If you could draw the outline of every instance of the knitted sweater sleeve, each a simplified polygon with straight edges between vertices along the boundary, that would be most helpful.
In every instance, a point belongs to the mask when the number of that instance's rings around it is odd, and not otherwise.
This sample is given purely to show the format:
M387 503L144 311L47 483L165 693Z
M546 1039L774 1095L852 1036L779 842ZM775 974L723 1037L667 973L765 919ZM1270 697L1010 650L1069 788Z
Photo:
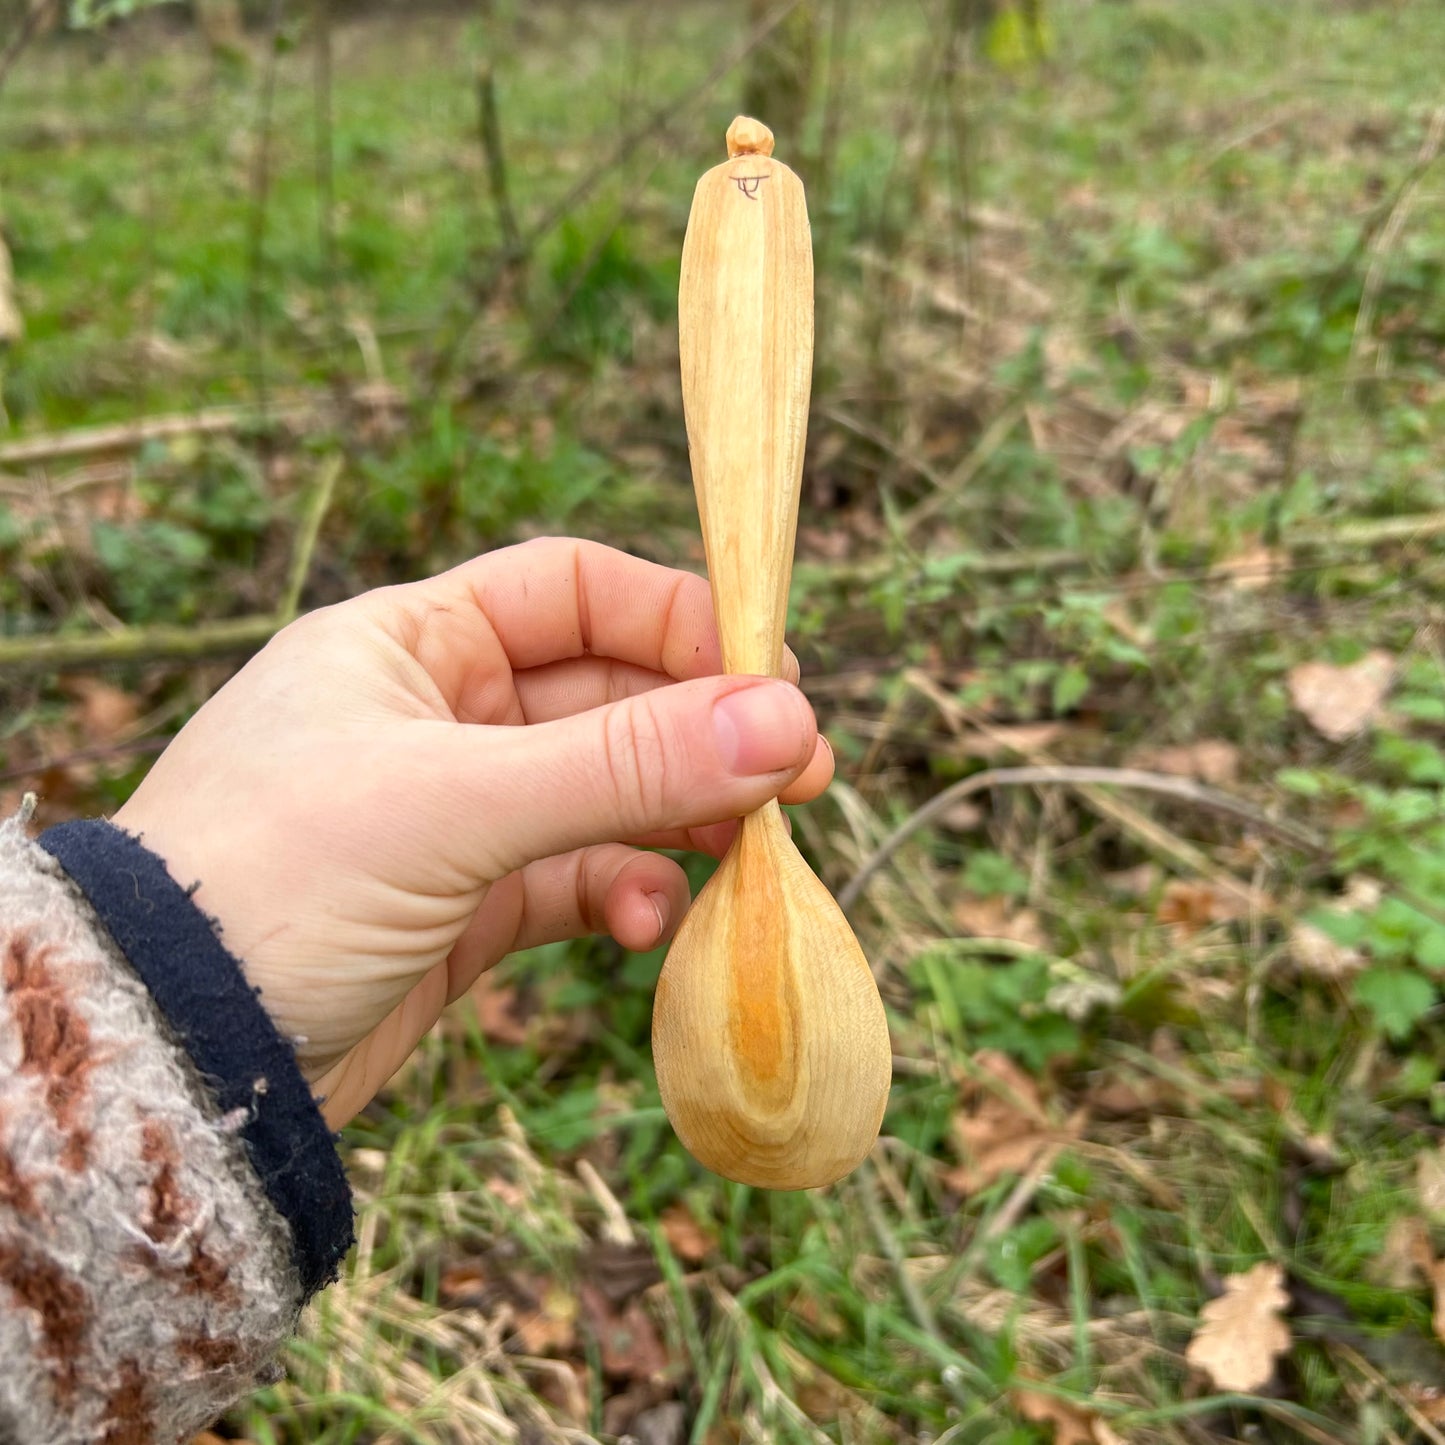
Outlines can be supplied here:
M336 1152L293 1061L216 935L154 855L106 824L67 825L84 830L31 842L17 818L0 825L0 1445L168 1445L188 1438L274 1370L272 1362L309 1292L327 1280L350 1242L349 1196ZM261 1029L238 1071L197 1043L196 1021L153 983L158 972L244 991L252 1011L230 1009L225 1023L239 1034ZM254 1068L255 1050L270 1050L264 1075ZM126 914L148 920L139 943ZM318 1240L316 1213L331 1224Z

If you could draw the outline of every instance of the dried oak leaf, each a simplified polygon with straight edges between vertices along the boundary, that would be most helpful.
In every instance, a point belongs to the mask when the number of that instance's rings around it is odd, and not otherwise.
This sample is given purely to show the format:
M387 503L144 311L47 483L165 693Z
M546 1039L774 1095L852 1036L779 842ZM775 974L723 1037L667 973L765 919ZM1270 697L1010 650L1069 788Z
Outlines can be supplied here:
M1054 1445L1122 1445L1120 1438L1100 1416L1077 1403L1039 1391L1017 1387L1010 1392L1011 1403L1018 1414L1031 1423L1052 1426Z
M1226 740L1204 739L1189 744L1136 751L1128 759L1131 765L1172 775L1194 778L1207 783L1223 786L1234 784L1239 778L1240 748Z
M682 1261L689 1264L700 1264L714 1249L717 1241L713 1233L700 1224L687 1204L679 1201L662 1210L659 1218L662 1232L670 1249Z
M1426 1216L1436 1223L1445 1223L1445 1144L1434 1149L1421 1152L1416 1158L1416 1190L1420 1204Z
M1262 1388L1272 1377L1276 1360L1290 1347L1290 1332L1279 1313L1289 1302L1281 1266L1264 1261L1243 1273L1225 1278L1223 1295L1205 1305L1200 1312L1201 1323L1185 1351L1187 1362L1206 1373L1218 1390L1251 1392Z
M602 1292L590 1284L583 1284L581 1291L581 1302L591 1330L598 1344L603 1372L610 1378L624 1378L643 1384L664 1377L668 1364L666 1349L655 1325L639 1299L633 1299L619 1312Z
M498 985L483 976L471 990L471 998L475 1009L478 1026L488 1041L506 1046L525 1045L529 1036L528 1021L520 1013L517 989L509 985Z
M94 747L103 747L116 742L133 730L140 716L140 703L133 695L97 677L85 675L75 675L62 682L62 689L77 705L75 716L86 743Z
M1356 662L1345 666L1316 661L1296 665L1286 676L1291 701L1317 731L1331 741L1341 742L1359 732L1377 716L1394 678L1395 658L1380 650L1373 650Z
M1364 955L1358 950L1339 943L1328 934L1310 923L1298 921L1291 926L1288 940L1290 957L1300 974L1335 982L1347 978L1363 970L1365 963Z
M973 1058L977 1077L966 1089L961 1112L953 1119L952 1132L960 1163L942 1174L944 1185L963 1194L977 1193L1005 1174L1024 1173L1059 1136L1051 1127L1036 1082L1000 1051L983 1050Z
M1184 935L1194 934L1210 924L1240 917L1247 910L1243 901L1208 881L1190 881L1175 879L1166 884L1156 909L1158 922L1175 926Z

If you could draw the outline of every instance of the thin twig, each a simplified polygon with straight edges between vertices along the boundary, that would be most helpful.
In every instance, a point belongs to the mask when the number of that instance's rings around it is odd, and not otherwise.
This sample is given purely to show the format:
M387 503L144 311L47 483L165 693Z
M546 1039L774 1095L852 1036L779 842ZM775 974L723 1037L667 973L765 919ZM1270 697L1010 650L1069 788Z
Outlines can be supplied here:
M0 672L74 667L92 664L163 659L195 659L254 649L268 640L280 627L275 613L219 621L200 626L161 625L128 629L110 634L88 633L74 635L0 638Z
M332 501L336 484L342 470L343 458L335 453L323 463L311 500L295 543L287 583L277 614L280 626L287 625L299 615L300 600L322 524Z
M40 434L0 445L0 467L21 467L102 453L138 450L148 442L168 440L185 436L229 434L261 423L262 419L253 407L220 406L187 413L161 415L118 424L84 427ZM269 422L305 420L316 412L315 402L295 401L270 409Z
M524 259L524 249L520 230L510 196L496 95L495 73L493 64L489 58L477 67L477 84L479 137L484 159L489 188L503 245L504 258L508 264L517 265Z
M847 914L874 875L890 861L902 845L961 800L994 787L1058 785L1078 786L1097 785L1120 787L1169 796L1209 810L1234 816L1299 848L1327 856L1330 850L1324 842L1296 825L1269 818L1243 799L1188 779L1137 769L1090 766L1034 766L983 770L948 787L905 819L864 861L838 896L839 907Z

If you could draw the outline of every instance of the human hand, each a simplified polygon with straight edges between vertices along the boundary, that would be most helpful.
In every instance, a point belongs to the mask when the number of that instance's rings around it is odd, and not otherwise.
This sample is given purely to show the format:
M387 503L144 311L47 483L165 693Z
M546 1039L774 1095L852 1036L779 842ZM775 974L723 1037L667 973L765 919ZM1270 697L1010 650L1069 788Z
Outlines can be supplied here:
M725 851L738 817L775 796L805 802L826 788L834 765L805 698L791 683L724 676L706 582L589 542L547 539L491 553L428 581L378 590L293 622L194 716L113 820L153 849L214 919L297 1058L333 1130L355 1115L404 1061L444 1008L508 952L607 929L627 949L650 949L671 936L690 900L678 863L639 846Z

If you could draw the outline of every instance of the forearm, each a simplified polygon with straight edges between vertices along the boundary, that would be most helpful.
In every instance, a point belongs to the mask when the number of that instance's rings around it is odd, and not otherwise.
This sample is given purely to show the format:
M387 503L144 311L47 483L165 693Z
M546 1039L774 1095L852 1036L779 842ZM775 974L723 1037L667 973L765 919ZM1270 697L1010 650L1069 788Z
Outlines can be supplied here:
M140 978L169 950L168 971L202 993L236 986L234 961L194 932L172 885L137 855L120 854L121 902L100 900L109 927L56 860L11 821L0 823L0 1360L0 1439L61 1445L185 1440L266 1375L278 1346L291 1331L306 1293L328 1278L349 1238L349 1219L338 1223L337 1162L318 1120L292 1152L322 1144L330 1156L298 1171L283 1155L288 1116L276 1117L271 1090L311 1106L293 1066L238 1078L198 1044L173 998L162 1008ZM331 1225L321 1239L306 1216L310 1187ZM69 837L82 853L97 840ZM84 860L70 865L85 880Z

